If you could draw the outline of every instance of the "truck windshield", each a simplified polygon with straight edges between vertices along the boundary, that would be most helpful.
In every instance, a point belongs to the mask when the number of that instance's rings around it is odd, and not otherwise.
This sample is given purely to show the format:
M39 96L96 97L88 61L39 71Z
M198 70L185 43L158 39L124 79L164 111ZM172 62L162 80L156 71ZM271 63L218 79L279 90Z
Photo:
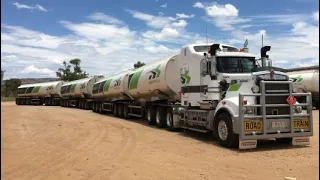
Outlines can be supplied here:
M225 73L249 73L254 72L255 66L256 68L255 58L253 57L218 57L217 60L217 68L218 72Z

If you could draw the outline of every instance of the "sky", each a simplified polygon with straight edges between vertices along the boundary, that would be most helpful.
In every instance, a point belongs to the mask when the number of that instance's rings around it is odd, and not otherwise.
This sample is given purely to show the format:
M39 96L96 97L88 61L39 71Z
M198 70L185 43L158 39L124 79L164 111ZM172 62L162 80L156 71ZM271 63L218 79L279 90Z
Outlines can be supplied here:
M240 48L247 38L249 51L260 58L260 49L262 45L262 34L264 38L264 45L271 45L271 50L269 54L274 66L285 68L319 65L319 0L235 0L203 1L177 0L173 1L163 0L98 0L90 1L80 0L56 1L40 0L1 0L1 61L2 69L6 70L4 79L13 78L31 78L56 77L55 73L64 60L68 61L74 58L81 59L82 68L91 75L100 74L108 76L132 68L134 63L138 61L149 63L178 53L181 47L188 44L201 43L205 44L222 43L236 46Z

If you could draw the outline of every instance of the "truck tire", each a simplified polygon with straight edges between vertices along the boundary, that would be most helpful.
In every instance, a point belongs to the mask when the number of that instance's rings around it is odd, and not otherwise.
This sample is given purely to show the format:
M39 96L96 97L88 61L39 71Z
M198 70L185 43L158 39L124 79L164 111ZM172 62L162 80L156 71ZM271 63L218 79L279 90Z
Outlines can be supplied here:
M103 105L99 102L97 105L98 113L101 114L102 114L102 106L100 105Z
M16 98L15 101L16 105L20 105L20 101L19 98Z
M150 105L147 109L146 119L147 119L149 125L154 125L155 123L155 117L156 113L155 111L155 107L151 106Z
M166 125L166 111L165 107L157 107L156 112L156 121L157 127L162 128L164 128Z
M83 101L81 99L79 102L79 109L83 109Z
M123 104L120 103L118 106L118 113L120 118L123 118L124 117L123 112Z
M114 104L113 107L113 112L114 116L118 117L118 104Z
M123 107L123 118L125 119L129 119L130 117L128 113L128 111L129 109L127 104L124 104Z
M173 117L172 108L168 108L166 114L166 126L169 131L174 131L175 129L173 122Z
M232 148L237 147L239 142L239 140L238 135L233 133L232 119L231 118L229 114L230 113L222 112L223 113L219 114L215 120L215 129L214 129L217 133L218 138L220 145L225 147Z

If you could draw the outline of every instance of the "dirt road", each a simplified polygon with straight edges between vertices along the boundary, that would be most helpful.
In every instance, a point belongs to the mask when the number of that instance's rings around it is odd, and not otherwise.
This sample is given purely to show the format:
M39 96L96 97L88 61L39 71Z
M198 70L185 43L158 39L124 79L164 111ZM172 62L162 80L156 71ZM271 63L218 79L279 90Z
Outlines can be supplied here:
M217 143L211 140L211 136L192 132L171 132L148 126L142 120L124 120L83 110L58 107L34 106L17 106L13 103L1 103L1 157L1 178L5 180L58 179L74 180L79 179L102 179L106 180L111 179L117 180L126 179L135 180L178 179L213 179L226 180L231 179L264 180L283 180L285 176L295 177L299 180L312 180L319 179L319 112L314 110L314 135L311 140L311 147L293 148L272 142L262 142L257 149L246 152L241 152L220 147Z

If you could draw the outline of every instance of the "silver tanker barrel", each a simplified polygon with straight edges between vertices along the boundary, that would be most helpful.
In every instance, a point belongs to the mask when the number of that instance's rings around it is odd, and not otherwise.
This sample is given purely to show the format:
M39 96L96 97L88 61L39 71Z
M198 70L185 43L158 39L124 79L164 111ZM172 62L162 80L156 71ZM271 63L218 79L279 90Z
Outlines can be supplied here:
M26 84L19 86L17 92L18 92L18 96L16 99L16 104L19 105L30 104L41 105L44 103L47 105L59 105L59 101L61 96L61 88L64 82L62 81L55 81L53 82L48 82L32 84Z
M93 95L92 91L94 83L105 77L102 75L95 75L90 77L77 80L68 82L63 85L61 89L62 99L61 106L66 107L78 107L84 109L89 109L90 107Z
M128 90L130 96L137 100L142 101L154 101L163 99L164 100L173 101L180 100L178 95L181 90L180 69L180 65L179 60L177 55L175 55L156 62L149 64L137 69L129 75L129 79Z
M133 100L133 99L128 93L128 79L130 71L126 71L107 78L102 79L94 84L93 91L93 98L99 101L102 101L101 108L104 111L112 111L112 102L119 101L129 100ZM93 107L94 112L97 108L98 107ZM93 106L97 106L97 102L96 104Z
M290 76L289 77L293 83L295 92L310 92L312 93L312 97L313 105L317 109L319 109L319 69L315 70L301 71L292 72L288 72L286 73ZM304 100L300 100L300 102L304 102Z

